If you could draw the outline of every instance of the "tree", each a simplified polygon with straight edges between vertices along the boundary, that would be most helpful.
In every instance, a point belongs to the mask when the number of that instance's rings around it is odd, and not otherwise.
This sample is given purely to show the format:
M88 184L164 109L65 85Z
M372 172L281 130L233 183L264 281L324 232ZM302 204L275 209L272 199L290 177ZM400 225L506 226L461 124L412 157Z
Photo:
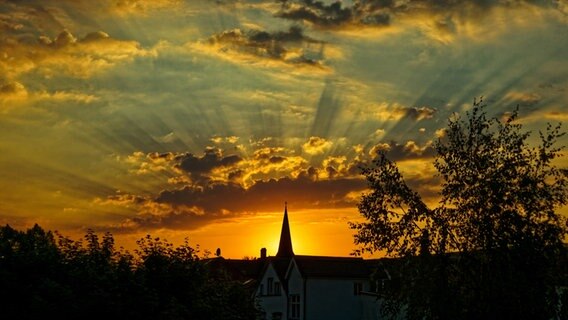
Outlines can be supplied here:
M114 238L109 232L100 237L92 230L88 230L82 241L76 241L56 233L45 231L37 225L25 231L18 231L7 225L0 228L0 307L4 318L33 319L58 317L68 319L95 318L160 319L240 319L255 319L257 315L253 299L243 284L230 278L222 278L209 272L206 263L197 256L198 250L190 246L187 240L176 248L171 243L149 235L139 240L135 256L114 247Z
M550 319L552 295L555 274L549 270L555 259L565 247L562 242L568 231L567 220L555 211L567 203L567 171L556 167L552 161L561 155L562 147L556 147L556 143L564 134L559 126L548 125L545 132L540 132L540 144L534 148L527 143L531 132L523 132L516 109L506 120L487 116L484 101L474 101L472 110L466 114L466 120L458 116L449 119L445 137L435 143L436 155L434 165L442 182L439 206L432 209L427 206L418 194L407 186L396 164L388 159L385 153L379 154L372 165L363 169L371 192L363 196L357 208L366 219L364 223L351 223L351 228L356 230L355 241L360 247L359 253L385 250L388 256L401 258L398 267L402 271L400 285L389 292L386 304L391 311L403 311L407 318L447 319L493 318Z

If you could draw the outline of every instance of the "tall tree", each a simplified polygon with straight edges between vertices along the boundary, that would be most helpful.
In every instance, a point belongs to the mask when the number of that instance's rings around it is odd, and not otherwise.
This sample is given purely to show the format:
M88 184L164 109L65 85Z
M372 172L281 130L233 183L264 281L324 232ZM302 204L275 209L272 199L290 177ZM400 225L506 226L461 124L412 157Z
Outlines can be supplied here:
M550 319L552 309L555 274L551 268L565 246L562 242L568 231L566 218L557 213L557 209L567 204L567 171L556 167L552 161L561 155L562 147L555 146L563 134L560 126L547 126L545 132L540 132L540 144L534 148L527 142L531 132L523 132L516 109L506 120L487 116L484 101L473 102L473 107L464 120L458 116L449 119L445 137L439 139L435 145L437 153L434 164L442 181L439 207L429 208L417 193L407 186L396 164L388 159L385 153L379 154L372 165L362 170L368 181L370 192L363 196L359 204L359 211L367 220L362 223L352 223L351 227L356 230L355 243L361 246L360 252L374 252L382 249L391 257L401 257L398 266L402 272L400 285L386 294L388 310L402 311L407 318L452 319L487 318Z

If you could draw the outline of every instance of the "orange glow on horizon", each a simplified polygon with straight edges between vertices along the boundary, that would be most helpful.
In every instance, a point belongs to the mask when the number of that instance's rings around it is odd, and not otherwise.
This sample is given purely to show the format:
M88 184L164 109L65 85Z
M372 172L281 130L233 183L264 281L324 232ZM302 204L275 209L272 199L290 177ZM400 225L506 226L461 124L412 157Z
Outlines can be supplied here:
M211 224L196 230L188 231L160 229L150 233L152 237L159 237L177 245L183 244L184 238L188 238L191 246L200 248L200 257L207 250L213 255L216 249L220 248L223 257L233 259L241 259L245 257L260 257L260 248L266 248L268 256L273 256L277 254L283 216L283 212L270 212L266 213L259 213L253 216ZM300 255L347 256L356 248L353 242L353 232L348 226L347 222L359 220L360 218L356 208L309 210L295 211L289 208L288 212L294 253ZM145 233L137 234L115 235L117 246L121 246L130 251L136 249L136 241L147 234Z

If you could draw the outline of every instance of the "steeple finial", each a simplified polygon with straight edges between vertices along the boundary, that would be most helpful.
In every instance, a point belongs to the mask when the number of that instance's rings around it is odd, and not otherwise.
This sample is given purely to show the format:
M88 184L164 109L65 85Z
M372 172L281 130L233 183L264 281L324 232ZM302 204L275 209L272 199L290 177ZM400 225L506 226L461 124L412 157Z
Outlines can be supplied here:
M291 236L288 218L287 209L287 202L285 202L285 207L280 239L278 251L276 255L278 257L293 257L294 255L292 245Z

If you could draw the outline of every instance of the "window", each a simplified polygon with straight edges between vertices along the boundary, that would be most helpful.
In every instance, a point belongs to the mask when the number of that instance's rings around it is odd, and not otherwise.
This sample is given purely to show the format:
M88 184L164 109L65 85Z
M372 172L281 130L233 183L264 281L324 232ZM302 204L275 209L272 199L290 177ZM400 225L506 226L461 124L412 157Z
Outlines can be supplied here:
M380 280L380 290L382 291L386 291L387 287L389 283L387 279L384 279Z
M278 282L274 282L274 295L281 295L281 290L280 283Z
M370 284L370 291L373 292L383 292L385 291L387 287L388 281L387 279L378 279L380 280L372 281Z
M354 295L360 295L361 292L363 288L363 284L360 282L354 282L353 289L353 290Z
M300 317L300 296L297 294L291 294L289 297L290 318L291 319L299 319Z
M267 281L267 293L265 294L269 295L272 295L273 293L273 278L268 278Z

